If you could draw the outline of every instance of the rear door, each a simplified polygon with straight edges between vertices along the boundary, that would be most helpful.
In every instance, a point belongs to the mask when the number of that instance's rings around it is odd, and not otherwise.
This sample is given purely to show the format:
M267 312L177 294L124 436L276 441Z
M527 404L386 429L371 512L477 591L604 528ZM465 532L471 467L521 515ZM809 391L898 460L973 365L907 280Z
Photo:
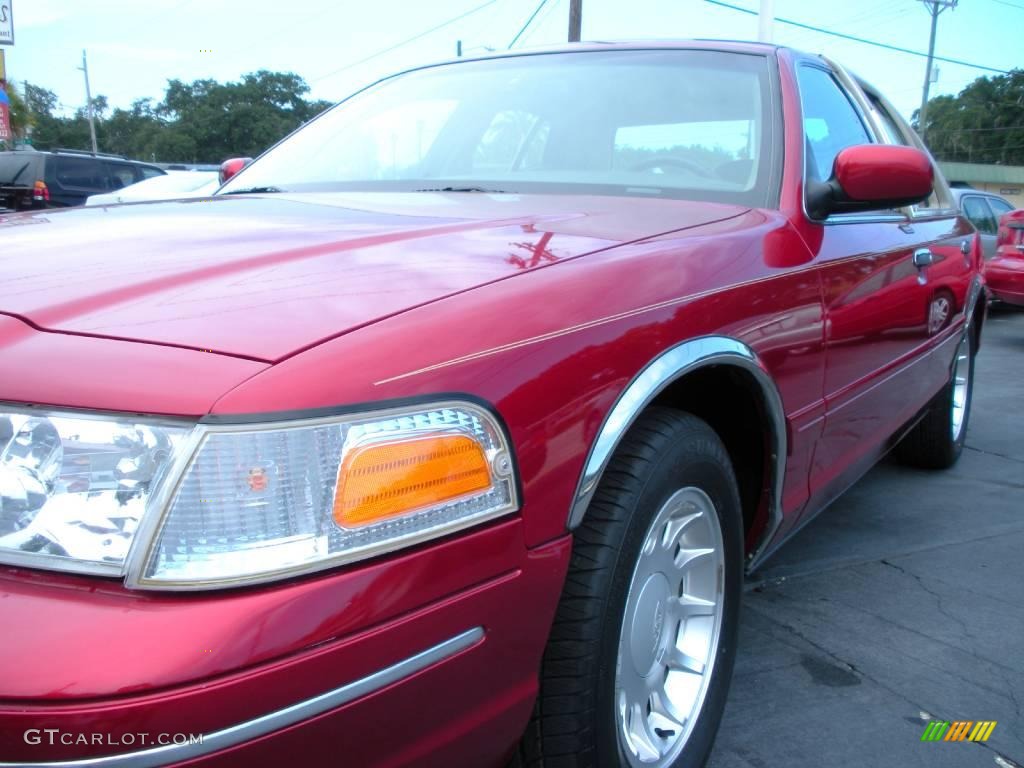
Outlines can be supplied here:
M75 206L84 204L86 198L90 195L109 191L109 178L102 160L87 156L63 155L58 154L50 157L50 162L54 164L54 178L56 183L51 189L51 199L54 204L60 206Z
M816 248L826 313L825 427L816 447L810 481L811 508L819 508L840 493L879 458L892 434L914 415L942 385L929 362L929 354L939 336L947 331L966 290L951 290L943 276L949 271L966 273L968 263L959 250L959 240L949 249L958 219L947 203L917 218L907 209L831 216L812 231L821 236ZM805 132L805 173L809 179L826 180L831 176L834 159L843 148L861 143L909 143L898 118L885 114L893 125L887 128L867 98L844 72L814 60L801 63L797 69Z
M982 244L984 257L988 259L995 255L996 250L997 222L998 218L990 207L986 198L981 195L964 194L960 200L960 204L962 212L978 231Z

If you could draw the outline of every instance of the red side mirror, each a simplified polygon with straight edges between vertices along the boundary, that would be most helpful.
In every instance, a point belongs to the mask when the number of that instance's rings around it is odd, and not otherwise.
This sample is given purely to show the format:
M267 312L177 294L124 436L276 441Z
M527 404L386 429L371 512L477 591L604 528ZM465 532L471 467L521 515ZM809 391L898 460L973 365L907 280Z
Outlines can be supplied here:
M250 163L254 159L250 157L240 157L238 158L232 158L225 161L221 164L219 174L220 183L223 184L234 176Z
M931 194L934 183L934 173L930 159L924 152L911 147L873 144L848 147L839 153L834 164L832 178L826 182L808 184L808 201L809 213L816 218L824 218L833 213L850 213L897 208L921 202Z

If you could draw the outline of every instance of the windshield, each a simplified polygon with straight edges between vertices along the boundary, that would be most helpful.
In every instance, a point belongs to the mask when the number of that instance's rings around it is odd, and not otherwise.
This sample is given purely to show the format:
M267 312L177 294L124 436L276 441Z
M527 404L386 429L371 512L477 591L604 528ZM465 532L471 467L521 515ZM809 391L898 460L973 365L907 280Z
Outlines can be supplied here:
M767 58L757 55L692 50L588 51L584 52L522 56L431 67L388 79L352 97L265 154L221 189L221 194L262 188L284 191L376 190L422 191L433 190L569 193L676 197L752 205L767 205L771 127Z

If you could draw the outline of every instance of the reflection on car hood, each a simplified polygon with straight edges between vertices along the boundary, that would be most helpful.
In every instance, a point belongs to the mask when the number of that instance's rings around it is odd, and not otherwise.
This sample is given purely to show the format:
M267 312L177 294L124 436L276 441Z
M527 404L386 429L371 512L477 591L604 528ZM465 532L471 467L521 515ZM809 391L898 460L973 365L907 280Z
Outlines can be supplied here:
M274 361L323 340L396 313L491 282L619 244L735 216L745 209L725 205L604 197L376 193L220 197L104 208L70 209L0 217L0 272L5 277L0 309L45 330L146 341Z

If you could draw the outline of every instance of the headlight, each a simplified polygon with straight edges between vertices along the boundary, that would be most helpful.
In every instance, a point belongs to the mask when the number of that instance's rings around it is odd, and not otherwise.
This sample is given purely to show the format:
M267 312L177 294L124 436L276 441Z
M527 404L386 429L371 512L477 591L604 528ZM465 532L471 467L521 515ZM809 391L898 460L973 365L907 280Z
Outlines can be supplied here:
M116 575L123 573L127 555L137 528L160 480L191 430L191 424L32 411L0 411L0 561L93 573Z
M317 570L422 542L515 510L517 503L509 442L494 417L482 407L462 401L332 417L263 424L215 425L124 421L76 414L0 413L0 561L95 573L126 574L129 586L172 589L197 589L263 582Z

